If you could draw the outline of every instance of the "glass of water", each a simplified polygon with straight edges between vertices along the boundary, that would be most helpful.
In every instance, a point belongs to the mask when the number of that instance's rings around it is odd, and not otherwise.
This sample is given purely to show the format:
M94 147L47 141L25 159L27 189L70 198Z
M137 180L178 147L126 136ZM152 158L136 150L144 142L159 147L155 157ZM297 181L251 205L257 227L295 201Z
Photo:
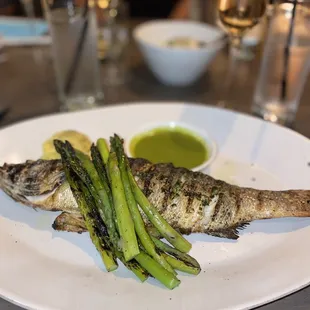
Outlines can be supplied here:
M92 108L100 105L103 101L103 92L101 87L100 72L100 64L97 55L97 22L94 1L82 0L43 0L45 14L49 24L49 28L52 38L52 53L59 99L62 103L63 109L68 111Z
M292 2L281 2L276 6L269 30L264 50L261 66L254 96L252 110L254 114L261 117L266 120L284 125L291 126L294 121L296 113L298 109L300 99L309 73L310 57L310 31L308 23L309 17L309 7L307 3L298 1L294 11L294 6Z

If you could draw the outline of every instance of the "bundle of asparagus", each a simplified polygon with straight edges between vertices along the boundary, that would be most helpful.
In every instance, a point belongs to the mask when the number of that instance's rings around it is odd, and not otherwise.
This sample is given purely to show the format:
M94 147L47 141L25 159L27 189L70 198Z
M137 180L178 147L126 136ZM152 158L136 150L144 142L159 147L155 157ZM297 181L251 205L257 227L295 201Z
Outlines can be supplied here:
M188 253L192 245L180 234L171 227L148 200L137 184L132 174L123 146L123 142L119 136L115 135L110 138L110 149L104 139L98 139L97 143L91 146L91 158L77 150L67 141L54 140L54 145L62 160L67 179L85 222L92 241L97 250L100 254L108 272L118 269L118 259L143 282L150 276L154 277L169 289L173 289L180 284L176 270L182 271L191 274L198 275L201 269L198 262L192 257ZM153 226L150 230L146 228L141 212L145 214ZM171 245L159 240L164 237Z

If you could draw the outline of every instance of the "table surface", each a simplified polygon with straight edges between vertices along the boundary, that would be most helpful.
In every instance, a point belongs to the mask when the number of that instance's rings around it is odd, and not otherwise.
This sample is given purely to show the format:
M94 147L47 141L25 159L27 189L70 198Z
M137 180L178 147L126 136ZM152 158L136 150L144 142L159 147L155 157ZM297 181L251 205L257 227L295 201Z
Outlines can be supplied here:
M7 61L1 64L0 77L1 90L0 95L0 102L9 105L10 110L0 122L1 127L26 119L59 111L59 105L57 98L49 48L14 47L6 51ZM214 60L202 78L192 86L181 88L168 87L161 84L153 77L146 67L137 48L131 43L127 52L128 64L127 82L121 85L104 87L105 97L105 105L122 104L133 102L168 101L180 101L214 105L220 97L222 84L227 68L227 51L223 50ZM231 95L231 100L226 108L250 114L252 98L260 62L260 53L258 50L256 59L248 62L239 62ZM310 310L310 286L291 295L256 309L263 310ZM310 98L310 79L305 88L293 129L310 138L310 106L307 102ZM0 309L5 310L9 309L16 310L20 308L5 301L0 298Z

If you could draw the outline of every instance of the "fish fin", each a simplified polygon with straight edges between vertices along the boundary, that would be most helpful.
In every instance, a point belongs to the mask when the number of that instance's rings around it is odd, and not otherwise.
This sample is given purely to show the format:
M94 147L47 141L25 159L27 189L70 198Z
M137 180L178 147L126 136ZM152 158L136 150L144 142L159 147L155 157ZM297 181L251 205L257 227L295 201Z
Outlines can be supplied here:
M227 228L214 231L208 231L207 234L211 235L216 237L225 238L236 240L239 238L239 232L247 227L250 224L247 222L239 224Z
M2 188L3 191L12 199L16 202L31 207L35 210L39 207L40 206L38 206L29 200L24 196L20 194L16 193L15 193L8 188Z
M62 212L55 220L52 226L53 229L59 231L73 232L82 233L86 231L87 230L85 226L84 220L81 214L78 213L74 213Z

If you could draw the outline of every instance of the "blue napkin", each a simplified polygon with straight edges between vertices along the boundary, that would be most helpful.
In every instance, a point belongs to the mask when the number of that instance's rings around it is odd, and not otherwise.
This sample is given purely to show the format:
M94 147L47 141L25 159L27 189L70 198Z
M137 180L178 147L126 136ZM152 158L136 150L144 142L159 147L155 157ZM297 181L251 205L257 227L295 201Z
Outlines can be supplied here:
M48 31L48 26L46 22L44 21L36 21L25 18L18 19L16 18L0 18L0 32L1 36L6 37L31 37L39 35L39 36L44 34ZM32 26L35 25L35 27Z
M38 43L44 38L48 31L48 24L43 20L41 20L26 18L4 17L0 17L0 36L4 42L19 43L23 44L24 43L30 43L29 39L34 43Z

